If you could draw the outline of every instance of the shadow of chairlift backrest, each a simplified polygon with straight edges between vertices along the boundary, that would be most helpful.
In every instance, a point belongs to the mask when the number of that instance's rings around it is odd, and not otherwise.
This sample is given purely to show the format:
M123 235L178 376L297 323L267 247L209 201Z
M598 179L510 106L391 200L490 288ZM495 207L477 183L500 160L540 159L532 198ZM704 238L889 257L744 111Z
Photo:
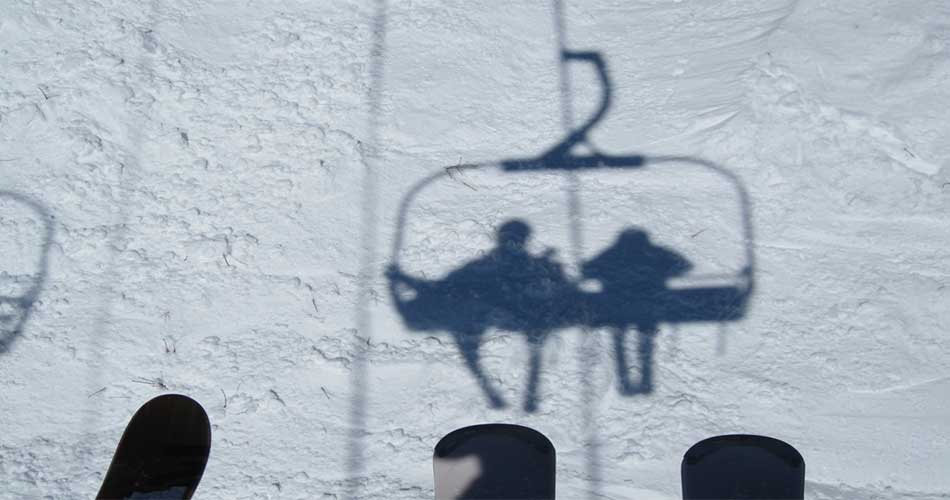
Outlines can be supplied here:
M505 160L497 163L467 164L447 168L420 181L405 195L400 207L388 276L393 301L406 326L413 331L445 331L452 335L466 364L494 408L506 404L481 368L479 351L482 336L492 327L524 333L530 347L528 386L524 406L529 413L536 409L541 347L546 336L554 330L572 327L605 328L613 329L620 393L627 395L651 393L653 342L658 324L735 321L744 317L753 288L754 265L749 200L739 179L719 165L698 158L674 156L612 155L599 153L589 142L586 134L603 118L610 104L611 86L605 63L597 52L564 52L564 61L581 61L593 64L603 89L601 104L592 116L557 145L537 157ZM566 278L549 254L538 256L527 253L524 246L531 229L522 221L512 220L499 227L498 246L489 255L467 263L437 281L403 273L399 262L409 210L421 191L441 179L452 176L451 170L499 168L514 175L527 172L603 169L639 169L689 163L723 176L735 190L742 222L745 264L735 274L726 276L726 285L668 288L667 279L682 274L692 266L673 251L653 244L645 231L632 227L624 230L610 248L580 266L588 278L598 279L603 286L600 292L588 292ZM638 355L641 373L639 383L631 382L626 361L625 336L631 326L639 330ZM573 152L581 144L592 153L580 155ZM540 283L546 290L539 296L532 291Z

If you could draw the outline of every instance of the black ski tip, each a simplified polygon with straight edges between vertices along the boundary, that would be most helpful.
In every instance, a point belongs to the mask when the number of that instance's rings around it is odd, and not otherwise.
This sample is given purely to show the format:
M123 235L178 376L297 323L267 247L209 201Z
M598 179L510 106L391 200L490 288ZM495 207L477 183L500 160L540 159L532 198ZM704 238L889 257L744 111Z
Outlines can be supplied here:
M185 500L191 498L203 474L210 450L211 438L211 427L206 412L195 400L181 394L165 394L148 401L134 414L123 434L101 488L96 498L100 500L139 498Z
M684 455L681 467L683 498L687 500L736 499L775 500L801 500L804 496L805 465L802 455L792 446L780 440L765 436L736 434L711 437L693 445Z

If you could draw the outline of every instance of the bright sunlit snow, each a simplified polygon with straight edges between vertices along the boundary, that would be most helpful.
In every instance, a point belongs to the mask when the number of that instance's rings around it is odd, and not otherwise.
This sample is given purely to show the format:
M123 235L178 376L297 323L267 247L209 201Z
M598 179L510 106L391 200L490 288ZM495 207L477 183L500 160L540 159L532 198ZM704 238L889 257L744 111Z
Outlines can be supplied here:
M793 444L806 459L806 499L936 500L950 497L950 67L950 4L944 0L760 0L556 0L532 2L436 0L237 0L122 2L110 0L11 0L0 5L0 470L1 498L93 498L129 417L149 398L168 392L187 394L206 408L213 427L211 457L195 499L432 499L432 449L441 436L468 424L509 421L544 432L556 447L559 499L680 499L679 460L692 443L720 433L765 434Z

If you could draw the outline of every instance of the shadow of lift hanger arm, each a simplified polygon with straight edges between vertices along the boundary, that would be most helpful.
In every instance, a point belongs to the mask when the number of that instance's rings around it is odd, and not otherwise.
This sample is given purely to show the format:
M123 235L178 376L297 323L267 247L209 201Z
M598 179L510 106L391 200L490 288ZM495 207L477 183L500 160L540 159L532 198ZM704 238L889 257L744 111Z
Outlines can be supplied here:
M572 131L565 139L546 152L536 158L506 160L500 163L502 170L509 171L563 170L573 170L597 168L635 168L645 165L645 157L638 155L618 156L606 155L596 152L587 156L575 156L570 152L577 144L588 143L587 134L605 115L610 105L612 89L606 64L599 52L587 51L582 52L562 51L561 57L562 65L574 61L586 62L593 65L601 85L602 92L600 105L593 115L581 126Z

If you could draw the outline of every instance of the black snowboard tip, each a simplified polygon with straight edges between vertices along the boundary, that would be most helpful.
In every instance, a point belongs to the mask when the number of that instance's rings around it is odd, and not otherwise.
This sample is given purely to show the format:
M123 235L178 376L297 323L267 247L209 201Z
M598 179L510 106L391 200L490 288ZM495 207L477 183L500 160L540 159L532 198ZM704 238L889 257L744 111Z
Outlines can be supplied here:
M709 455L727 446L732 447L747 447L765 451L783 460L788 466L796 468L805 466L802 455L792 446L785 442L778 439L766 436L738 434L722 435L705 439L693 445L684 455L683 465L694 465L700 462Z
M681 467L683 498L687 500L802 500L804 496L805 465L801 454L792 446L780 440L764 436L738 434L711 437L693 445L684 455Z
M554 457L555 453L554 447L550 440L543 434L531 428L514 424L496 423L480 424L457 429L444 436L436 445L434 451L434 458L444 458L456 454L462 446L468 443L474 438L499 437L522 442L532 448L541 455Z
M495 423L476 425L455 430L441 439L435 447L433 461L436 499L459 500L553 500L555 496L556 457L554 447L548 438L536 430L519 425ZM477 464L473 466L464 459L476 459Z
M181 394L165 394L148 401L134 414L122 436L97 498L98 500L137 498L189 499L193 494L203 474L210 451L211 439L211 427L206 412L195 400Z

